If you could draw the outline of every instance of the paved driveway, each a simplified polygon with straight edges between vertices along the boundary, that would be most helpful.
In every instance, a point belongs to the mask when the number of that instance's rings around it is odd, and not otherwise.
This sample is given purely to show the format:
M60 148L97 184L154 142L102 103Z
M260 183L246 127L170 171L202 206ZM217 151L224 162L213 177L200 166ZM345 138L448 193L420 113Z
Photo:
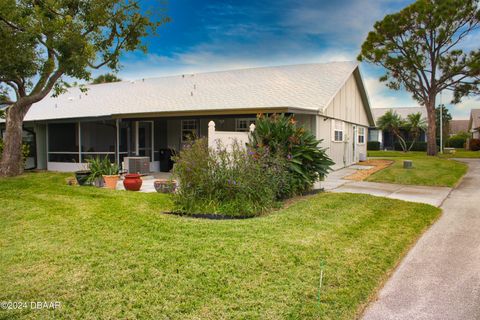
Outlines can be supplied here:
M476 159L459 160L469 164L469 170L459 186L452 191L442 205L443 215L420 239L407 255L379 293L378 300L368 307L363 317L364 320L422 319L476 319L480 319L480 160Z

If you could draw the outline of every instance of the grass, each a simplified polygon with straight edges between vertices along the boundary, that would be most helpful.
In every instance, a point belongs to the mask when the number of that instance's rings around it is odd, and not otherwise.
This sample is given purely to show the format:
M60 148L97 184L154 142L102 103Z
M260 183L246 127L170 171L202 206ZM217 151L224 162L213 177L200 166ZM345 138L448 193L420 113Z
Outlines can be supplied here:
M449 159L451 155L444 155L437 157L428 157L425 152L410 152L406 153L398 151L368 151L369 157L376 157L393 160L396 162L388 167L370 176L365 180L375 182L383 182L412 185L441 186L451 187L455 186L468 169L468 165ZM414 169L403 169L403 160L413 160ZM464 151L458 154L468 156L473 151Z
M264 217L233 221L216 221L185 218L161 214L171 206L168 196L160 194L144 194L65 185L66 174L34 173L19 177L0 180L0 272L0 301L60 301L62 307L57 310L0 310L0 319L138 319L354 319L418 236L439 216L440 210L432 206L364 195L325 193L300 199L287 207ZM322 290L319 294L319 280L322 267L324 271Z

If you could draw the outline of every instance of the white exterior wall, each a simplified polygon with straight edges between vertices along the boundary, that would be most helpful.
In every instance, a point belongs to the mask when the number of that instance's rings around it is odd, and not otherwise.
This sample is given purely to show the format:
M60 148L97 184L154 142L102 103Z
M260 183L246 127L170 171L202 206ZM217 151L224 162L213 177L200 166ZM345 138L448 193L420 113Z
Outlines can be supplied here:
M354 163L358 161L361 153L366 155L367 151L366 143L368 138L368 131L369 123L366 111L354 76L352 74L325 110L325 116L317 116L316 123L316 129L317 139L322 139L322 147L327 148L327 152L335 163L332 169L336 170ZM332 119L345 121L344 142L334 142L333 136ZM354 129L359 127L365 127L365 132L364 143L359 144L357 133L354 137Z

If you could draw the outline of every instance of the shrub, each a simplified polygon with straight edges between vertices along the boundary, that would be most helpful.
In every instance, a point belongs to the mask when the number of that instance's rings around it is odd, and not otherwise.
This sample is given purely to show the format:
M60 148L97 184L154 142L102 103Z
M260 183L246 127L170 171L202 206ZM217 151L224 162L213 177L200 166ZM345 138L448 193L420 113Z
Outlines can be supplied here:
M322 140L317 140L315 136L303 127L297 126L294 116L288 117L282 114L274 114L268 117L261 115L258 116L255 131L251 134L250 139L249 147L257 152L264 152L263 150L279 159L285 159L288 167L290 184L290 190L282 196L287 197L295 194L299 194L309 190L318 179L322 179L331 169L331 167L334 163L327 155L325 149L318 147Z
M459 133L452 136L447 140L445 146L447 147L460 148L464 148L467 140L470 136L471 135L465 132L459 132Z
M175 164L173 170L173 175L179 182L179 189L173 196L175 210L188 214L204 213L237 216L252 216L257 215L277 205L277 195L287 179L287 171L285 162L280 159L274 159L271 154L260 152L249 152L238 144L234 144L229 152L225 147L219 145L216 150L209 149L207 140L202 138L187 144L183 150L174 158Z
M372 151L379 151L380 149L380 142L378 141L368 141L367 144L367 150Z
M479 151L480 149L480 139L472 139L470 140L469 149L472 151Z
M426 151L427 149L427 142L420 141L416 141L412 147L410 151ZM395 150L402 150L401 146L399 142L395 142L394 147ZM407 141L406 143L408 147L411 145L411 141Z

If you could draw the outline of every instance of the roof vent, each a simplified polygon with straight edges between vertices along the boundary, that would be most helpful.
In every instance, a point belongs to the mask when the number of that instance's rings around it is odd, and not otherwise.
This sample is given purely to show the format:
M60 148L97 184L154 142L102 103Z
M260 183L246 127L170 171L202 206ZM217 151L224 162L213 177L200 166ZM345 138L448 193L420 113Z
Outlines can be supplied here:
M191 96L193 96L193 92L191 92Z
M74 97L68 97L69 102L70 101L73 101L74 99Z

